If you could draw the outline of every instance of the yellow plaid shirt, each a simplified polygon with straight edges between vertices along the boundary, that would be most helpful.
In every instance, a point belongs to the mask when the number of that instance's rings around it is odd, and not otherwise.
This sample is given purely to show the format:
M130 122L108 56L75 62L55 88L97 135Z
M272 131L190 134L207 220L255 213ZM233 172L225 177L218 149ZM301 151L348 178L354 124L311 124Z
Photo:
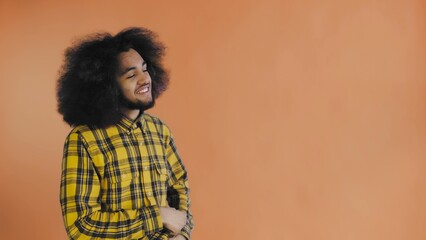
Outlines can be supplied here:
M190 204L188 183L186 170L177 152L170 130L161 120L145 113L140 115L138 119L133 122L125 117L116 125L106 128L96 128L85 126L78 126L72 130L66 139L64 147L60 194L60 200L65 227L70 239L141 239L145 240L168 239L159 212L159 207L171 206L187 212L187 223L180 233L189 240L193 225L193 219L189 210Z

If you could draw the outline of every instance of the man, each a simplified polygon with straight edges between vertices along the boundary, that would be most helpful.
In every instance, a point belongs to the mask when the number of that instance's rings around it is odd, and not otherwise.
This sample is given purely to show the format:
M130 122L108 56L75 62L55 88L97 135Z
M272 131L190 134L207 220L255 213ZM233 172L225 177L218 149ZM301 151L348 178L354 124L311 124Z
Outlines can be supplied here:
M153 107L156 99L167 88L168 76L161 63L165 48L151 31L141 28L128 28L113 36L107 33L90 36L66 50L65 62L60 73L57 91L58 109L67 123L74 127L65 141L62 168L60 201L66 230L70 239L170 239L179 240L190 239L193 223L193 219L191 214L187 172L177 152L173 138L168 127L159 119L146 113L145 110Z

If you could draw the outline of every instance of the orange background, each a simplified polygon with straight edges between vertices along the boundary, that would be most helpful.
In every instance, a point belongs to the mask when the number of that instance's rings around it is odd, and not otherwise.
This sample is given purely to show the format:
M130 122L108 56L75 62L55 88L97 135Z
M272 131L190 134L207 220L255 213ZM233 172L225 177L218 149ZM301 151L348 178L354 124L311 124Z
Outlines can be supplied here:
M426 77L426 5L424 1L406 0L380 1L353 0L251 1L247 0L185 1L32 1L0 0L0 102L1 106L0 233L2 239L65 239L59 203L60 170L63 142L70 129L56 112L55 83L65 48L75 39L97 31L117 32L127 26L144 26L154 30L168 47L166 64L171 71L171 85L151 113L160 117L171 127L189 173L196 226L193 235L194 240L232 239L357 240L426 239Z

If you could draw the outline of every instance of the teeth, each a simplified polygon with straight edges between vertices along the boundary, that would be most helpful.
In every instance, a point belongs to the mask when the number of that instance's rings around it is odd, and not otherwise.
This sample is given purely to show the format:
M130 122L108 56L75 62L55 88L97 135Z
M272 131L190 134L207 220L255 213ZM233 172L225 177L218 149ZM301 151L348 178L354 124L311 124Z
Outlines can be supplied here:
M149 88L150 87L145 87L147 88L143 88L136 93L144 93L148 92Z

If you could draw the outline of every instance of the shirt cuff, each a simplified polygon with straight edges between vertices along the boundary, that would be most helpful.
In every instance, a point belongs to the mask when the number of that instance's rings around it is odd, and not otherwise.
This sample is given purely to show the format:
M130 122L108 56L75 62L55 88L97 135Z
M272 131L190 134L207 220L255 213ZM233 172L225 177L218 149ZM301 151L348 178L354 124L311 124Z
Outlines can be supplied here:
M165 234L162 230L161 232L157 232L153 234L147 236L149 240L167 240L169 239L167 235L168 234Z
M188 240L190 239L190 238L189 234L184 231L181 231L179 234L183 236Z

